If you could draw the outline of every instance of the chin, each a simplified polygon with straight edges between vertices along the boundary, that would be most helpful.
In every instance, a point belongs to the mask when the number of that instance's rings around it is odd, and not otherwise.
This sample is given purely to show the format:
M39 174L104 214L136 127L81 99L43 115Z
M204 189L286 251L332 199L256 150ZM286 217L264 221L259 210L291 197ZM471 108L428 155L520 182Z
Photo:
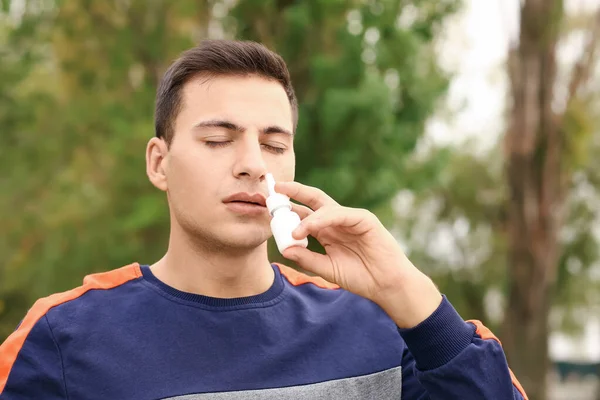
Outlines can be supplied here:
M270 228L270 224L268 219L251 219L207 218L189 218L192 216L183 214L177 220L178 224L186 235L201 246L214 251L247 251L255 249L267 241L272 235Z
M205 245L214 250L217 249L224 251L250 251L255 249L268 240L272 235L269 227L261 224L243 224L235 223L225 224L221 223L209 230L198 227L189 227L192 229L186 229L190 235L194 237L194 240Z
M258 247L266 241L271 235L270 229L256 226L252 227L244 225L237 227L233 227L233 229L228 229L219 233L218 237L220 237L224 243L228 243L230 247L245 248L249 249Z

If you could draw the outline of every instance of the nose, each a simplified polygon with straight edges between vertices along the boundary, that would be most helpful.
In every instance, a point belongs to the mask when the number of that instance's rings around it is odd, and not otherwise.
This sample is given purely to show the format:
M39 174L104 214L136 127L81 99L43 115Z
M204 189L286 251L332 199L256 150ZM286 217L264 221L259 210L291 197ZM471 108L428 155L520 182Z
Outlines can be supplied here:
M255 139L253 140L244 140L241 146L238 147L238 152L233 172L235 177L239 179L244 179L260 181L264 180L265 176L268 171L266 163L264 159L260 143Z

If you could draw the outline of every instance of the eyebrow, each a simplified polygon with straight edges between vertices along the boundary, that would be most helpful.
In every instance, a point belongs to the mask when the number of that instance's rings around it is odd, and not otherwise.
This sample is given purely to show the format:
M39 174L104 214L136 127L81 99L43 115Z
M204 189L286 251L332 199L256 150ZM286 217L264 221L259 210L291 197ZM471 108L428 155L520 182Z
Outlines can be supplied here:
M194 125L193 129L200 128L220 128L240 133L246 132L245 128L230 121L224 120L209 120L200 122ZM271 125L267 127L260 130L262 134L285 134L293 136L293 133L286 129L276 125Z

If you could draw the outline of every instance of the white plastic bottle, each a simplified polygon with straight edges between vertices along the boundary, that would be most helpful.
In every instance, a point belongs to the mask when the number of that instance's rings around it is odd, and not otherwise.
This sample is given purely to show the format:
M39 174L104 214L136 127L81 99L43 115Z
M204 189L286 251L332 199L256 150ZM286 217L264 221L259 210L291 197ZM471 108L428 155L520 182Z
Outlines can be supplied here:
M271 173L267 173L266 178L269 195L266 201L267 208L272 217L270 226L280 254L286 249L293 246L307 247L308 243L308 239L297 240L292 237L292 232L297 228L301 221L300 216L291 210L291 203L288 196L275 192L275 181Z

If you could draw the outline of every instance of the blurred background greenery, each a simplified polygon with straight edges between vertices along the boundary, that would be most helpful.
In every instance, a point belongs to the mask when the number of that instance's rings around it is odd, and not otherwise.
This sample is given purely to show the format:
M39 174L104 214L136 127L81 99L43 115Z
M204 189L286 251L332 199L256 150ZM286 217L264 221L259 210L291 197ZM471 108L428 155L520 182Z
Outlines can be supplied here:
M521 28L507 54L504 72L508 82L504 131L495 144L483 150L475 146L423 145L430 118L453 118L445 105L454 72L441 67L439 45L447 25L466 5L460 0L203 0L2 0L0 15L0 124L4 141L0 153L4 166L0 181L0 220L3 226L0 254L0 342L9 335L37 298L78 286L86 274L115 268L132 262L153 263L166 251L169 224L166 200L145 178L144 146L153 134L153 105L156 85L169 63L183 50L208 37L258 40L282 55L288 64L300 103L300 119L296 141L298 181L321 188L342 204L373 210L396 236L414 262L432 277L465 318L483 320L504 342L510 364L533 400L550 399L545 380L551 368L547 340L554 331L575 335L600 306L597 226L598 208L600 121L596 36L600 36L600 16L591 11L571 12L562 0L525 1L519 10ZM563 43L580 50L570 62L559 56ZM283 261L272 251L273 261Z

